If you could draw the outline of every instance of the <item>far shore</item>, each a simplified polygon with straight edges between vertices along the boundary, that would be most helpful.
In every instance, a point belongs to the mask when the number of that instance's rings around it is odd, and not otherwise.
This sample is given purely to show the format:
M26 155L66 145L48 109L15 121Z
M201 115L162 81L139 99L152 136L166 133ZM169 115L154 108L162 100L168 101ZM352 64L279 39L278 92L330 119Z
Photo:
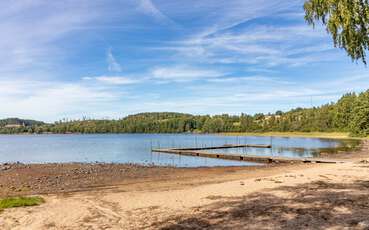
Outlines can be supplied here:
M219 133L219 135L232 136L261 136L282 137L302 137L317 138L338 139L355 139L362 140L369 139L369 137L353 137L349 135L351 134L344 132L228 132L226 133Z
M348 139L365 140L369 139L369 137L356 137L350 136L349 132L230 132L212 133L208 133L194 132L190 133L186 132L182 133L71 133L29 133L24 133L4 134L0 133L0 135L16 135L14 136L21 135L98 135L121 134L174 134L172 135L179 134L185 134L208 135L213 135L236 136L250 136L273 137L301 137L311 138L334 139Z

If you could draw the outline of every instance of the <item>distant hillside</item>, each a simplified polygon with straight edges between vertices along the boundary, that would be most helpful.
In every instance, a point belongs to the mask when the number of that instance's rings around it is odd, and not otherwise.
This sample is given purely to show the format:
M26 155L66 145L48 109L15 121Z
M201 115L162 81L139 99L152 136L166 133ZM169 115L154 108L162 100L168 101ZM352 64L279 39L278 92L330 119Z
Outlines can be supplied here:
M28 133L35 133L35 129L42 126L47 126L47 124L43 122L34 120L15 118L7 118L5 119L0 119L0 134L7 134Z
M156 121L164 120L180 118L187 117L193 117L193 115L184 113L170 112L148 112L144 113L140 113L132 115L130 115L124 118L123 120L133 120L137 119L152 120L158 120Z
M8 118L4 119L1 119L0 122L0 127L10 126L14 125L15 126L22 126L26 127L29 126L42 125L46 124L44 122L33 120L24 119L16 118Z

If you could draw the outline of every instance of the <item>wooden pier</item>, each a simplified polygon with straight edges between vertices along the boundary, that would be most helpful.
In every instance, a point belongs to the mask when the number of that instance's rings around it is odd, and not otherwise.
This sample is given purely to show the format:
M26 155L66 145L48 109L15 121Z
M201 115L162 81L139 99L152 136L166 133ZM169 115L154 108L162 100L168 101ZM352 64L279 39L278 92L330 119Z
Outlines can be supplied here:
M214 147L196 148L179 148L157 149L152 149L152 152L172 154L188 156L203 157L210 158L214 158L228 160L243 161L261 163L344 163L343 161L331 159L317 158L294 158L290 157L268 156L246 155L233 154L211 153L204 151L205 150L219 149L230 148L253 147L258 148L271 148L271 145L225 145L223 146Z
M237 148L248 148L246 147L255 148L270 148L273 146L269 145L253 145L247 144L243 145L239 145L225 144L226 145L219 146L207 147L189 148L173 148L173 150L207 150L220 149Z

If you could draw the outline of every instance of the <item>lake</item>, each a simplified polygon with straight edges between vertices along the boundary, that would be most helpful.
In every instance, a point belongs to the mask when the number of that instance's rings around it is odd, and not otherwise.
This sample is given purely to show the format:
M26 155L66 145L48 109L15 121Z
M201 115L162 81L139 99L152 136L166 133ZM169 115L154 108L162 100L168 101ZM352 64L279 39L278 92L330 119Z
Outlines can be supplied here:
M319 149L326 148L335 148L342 147L344 143L338 140L329 139L282 137L229 136L214 135L182 134L107 134L85 135L72 134L70 135L0 135L0 163L10 162L35 163L76 162L136 163L141 164L169 165L178 167L225 166L256 165L256 163L242 162L225 160L173 155L161 153L152 153L151 148L186 147L195 147L218 146L226 144L272 144L273 148L269 149L251 148L224 149L218 150L211 150L211 152L224 153L263 155L298 157L307 157L316 156Z

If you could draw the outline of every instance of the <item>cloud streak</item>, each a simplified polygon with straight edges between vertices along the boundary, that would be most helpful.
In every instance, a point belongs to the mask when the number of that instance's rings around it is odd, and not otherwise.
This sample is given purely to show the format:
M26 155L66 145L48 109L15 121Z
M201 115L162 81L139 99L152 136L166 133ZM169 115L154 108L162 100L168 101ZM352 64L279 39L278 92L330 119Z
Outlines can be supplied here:
M62 4L55 2L51 4L43 1L27 1L21 4L17 1L5 2L0 3L0 8L5 9L0 11L0 18L6 19L0 25L1 36L0 43L0 48L2 51L0 54L0 59L7 62L0 62L0 68L2 72L28 70L35 67L44 68L52 66L52 62L56 57L64 54L63 50L58 48L58 45L54 43L59 39L73 32L73 28L83 26L97 18L97 13L93 13L89 8L74 4L70 1L66 1Z
M146 14L151 16L160 22L170 24L176 24L172 19L167 16L154 4L152 0L139 0L139 9Z
M100 112L109 109L118 102L123 95L116 91L106 88L95 86L90 86L79 83L47 82L35 81L28 81L23 80L19 81L0 81L0 102L2 105L0 108L0 115L7 117L11 117L15 114L22 117L52 121L66 117L71 118L80 118L84 115L94 116ZM116 115L116 112L110 115ZM111 114L104 114L107 116Z
M325 61L333 61L339 58L328 53L336 53L326 36L324 30L320 29L314 30L303 25L283 26L245 25L244 28L238 28L238 31L224 31L215 34L192 38L178 43L172 46L162 47L163 50L176 51L179 58L192 58L194 54L199 61L206 63L221 63L225 64L236 63L243 63L263 66L267 68L276 66L287 65L292 67L296 66L307 65L311 63Z
M198 80L203 80L211 78L217 78L226 75L226 74L220 71L204 69L202 68L196 68L188 66L175 66L173 67L159 67L152 70L152 77L159 80L166 81L171 82L169 81L178 82L184 82Z
M125 85L137 83L139 82L136 80L130 79L125 77L115 76L99 76L101 77L96 77L96 79L97 81L113 85Z
M108 70L111 72L121 72L122 70L122 69L121 65L117 62L115 57L114 56L112 52L112 50L113 49L109 48L107 54Z

